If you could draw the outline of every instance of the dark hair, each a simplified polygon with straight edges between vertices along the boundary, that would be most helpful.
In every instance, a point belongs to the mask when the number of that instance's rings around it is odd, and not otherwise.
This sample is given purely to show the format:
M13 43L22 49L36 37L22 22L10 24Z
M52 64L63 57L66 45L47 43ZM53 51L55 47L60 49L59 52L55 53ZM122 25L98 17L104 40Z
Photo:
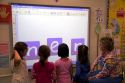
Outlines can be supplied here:
M58 56L62 58L68 57L69 55L69 48L67 44L63 43L59 45L58 48Z
M23 59L24 54L23 56L24 51L28 49L28 47L26 43L24 42L17 42L14 47L14 51L15 50L20 54L18 55L22 58L20 59ZM14 57L14 53L13 56L10 58L13 59Z
M102 37L100 40L100 44L102 44L103 48L107 51L111 52L114 48L114 40L110 37Z
M82 64L89 64L88 53L88 47L85 45L79 45L78 48L78 53L77 57L78 61Z
M48 46L46 45L41 45L39 48L38 53L39 58L40 56L40 62L43 67L45 63L45 62L48 58L50 55L50 50Z

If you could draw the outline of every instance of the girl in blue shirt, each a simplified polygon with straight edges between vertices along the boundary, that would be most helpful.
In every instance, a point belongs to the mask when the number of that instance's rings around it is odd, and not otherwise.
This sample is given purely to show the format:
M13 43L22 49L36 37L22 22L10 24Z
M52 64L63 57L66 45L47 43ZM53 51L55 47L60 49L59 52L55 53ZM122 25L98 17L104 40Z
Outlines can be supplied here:
M76 72L74 77L74 81L77 83L88 83L87 76L88 72L89 74L90 69L90 65L88 57L88 47L85 45L81 45L79 46L78 47L78 52L76 64Z

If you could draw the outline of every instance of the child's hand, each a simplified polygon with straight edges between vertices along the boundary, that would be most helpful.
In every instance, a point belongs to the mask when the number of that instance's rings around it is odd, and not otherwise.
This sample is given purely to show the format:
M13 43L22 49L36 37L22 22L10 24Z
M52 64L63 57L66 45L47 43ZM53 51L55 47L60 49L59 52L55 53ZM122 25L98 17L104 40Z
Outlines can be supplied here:
M21 58L19 54L15 49L14 51L15 54L14 59L17 60L21 60Z
M32 71L31 78L34 79L36 78L36 74L34 70L32 68Z
M21 57L20 56L16 50L14 50L14 65L17 66L19 65L21 61Z

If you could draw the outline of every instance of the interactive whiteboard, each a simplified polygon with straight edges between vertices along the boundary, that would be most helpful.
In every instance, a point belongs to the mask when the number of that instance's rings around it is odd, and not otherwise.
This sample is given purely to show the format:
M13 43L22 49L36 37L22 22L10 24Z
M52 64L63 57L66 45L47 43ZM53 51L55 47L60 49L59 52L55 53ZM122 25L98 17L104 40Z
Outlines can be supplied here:
M37 54L38 48L39 46L44 44L49 46L51 50L51 55L48 60L54 62L59 58L57 54L58 50L57 51L59 43L64 43L68 44L70 50L69 53L69 57L73 60L74 64L76 60L77 50L78 45L83 44L88 45L89 43L89 14L90 10L89 8L75 7L66 7L48 6L34 5L16 4L12 4L12 20L13 38L13 44L14 44L18 41L23 41L27 43L28 45L28 52L26 58L28 67L31 68L34 62L38 61L38 57L39 58Z

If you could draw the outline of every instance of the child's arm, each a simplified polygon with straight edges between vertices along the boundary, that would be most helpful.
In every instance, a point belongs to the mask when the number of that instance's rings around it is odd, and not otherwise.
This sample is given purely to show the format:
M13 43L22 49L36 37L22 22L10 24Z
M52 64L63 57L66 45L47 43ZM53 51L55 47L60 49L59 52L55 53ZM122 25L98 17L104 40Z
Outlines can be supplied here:
M72 81L73 79L73 65L72 63L70 73Z
M54 64L53 76L53 83L56 83L57 76L56 71L56 65Z
M21 58L16 50L14 50L14 66L18 66L21 62Z
M31 77L32 79L36 79L36 75L35 68L36 70L35 65L34 63L31 71Z

